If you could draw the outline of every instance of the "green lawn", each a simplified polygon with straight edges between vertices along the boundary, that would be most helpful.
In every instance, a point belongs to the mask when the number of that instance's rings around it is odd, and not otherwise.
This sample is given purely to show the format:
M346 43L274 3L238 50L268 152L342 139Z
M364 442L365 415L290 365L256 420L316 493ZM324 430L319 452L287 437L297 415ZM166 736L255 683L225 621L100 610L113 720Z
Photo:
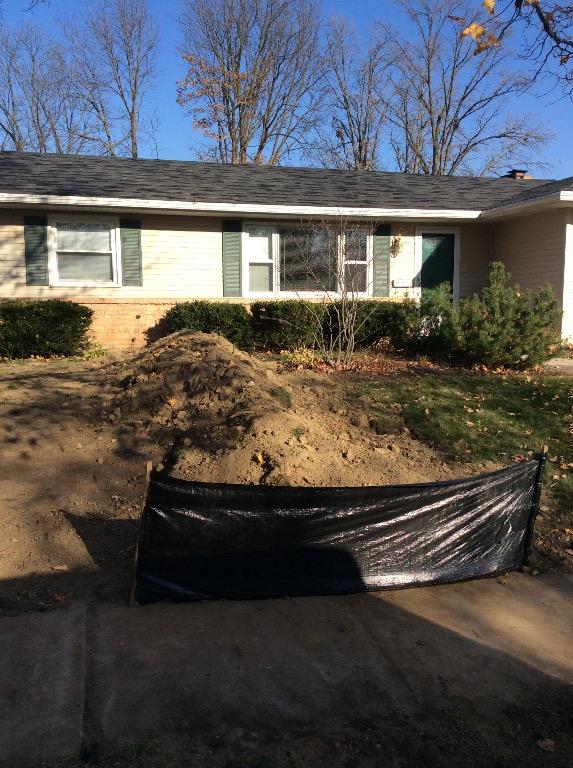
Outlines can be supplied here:
M447 458L459 461L478 461L488 459L507 464L527 455L528 451L538 452L543 445L549 446L549 458L545 478L545 487L550 489L560 503L560 511L569 519L573 519L573 377L557 376L479 374L460 370L441 372L410 372L359 385L360 389L374 400L374 408L400 410L407 426L415 436L442 451Z

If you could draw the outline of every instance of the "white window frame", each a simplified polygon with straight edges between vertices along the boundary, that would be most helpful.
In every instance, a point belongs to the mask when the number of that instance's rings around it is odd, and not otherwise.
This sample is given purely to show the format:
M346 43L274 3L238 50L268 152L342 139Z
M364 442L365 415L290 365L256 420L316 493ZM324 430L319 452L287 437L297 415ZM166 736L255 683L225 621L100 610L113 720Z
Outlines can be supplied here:
M101 288L114 287L121 287L122 282L120 248L120 234L119 219L115 217L83 216L75 214L60 214L50 216L48 220L48 269L50 285L60 287L97 287ZM105 224L110 227L110 233L112 260L112 274L114 278L110 281L78 280L60 279L58 274L57 257L57 227L58 223L83 223L88 224L92 223Z
M415 231L415 283L414 288L417 298L421 298L421 277L422 261L423 235L450 234L454 234L454 270L452 291L454 303L459 301L459 280L460 258L460 227L445 227L418 225Z
M243 223L241 250L242 256L242 295L246 297L261 298L266 298L277 295L277 285L278 271L277 264L278 260L276 257L279 251L278 237L279 237L276 225L263 222L254 222ZM269 259L253 258L249 252L249 229L262 228L271 231L271 254ZM273 290L265 292L257 291L250 291L249 287L250 279L250 264L272 264L272 274Z
M242 258L242 296L249 298L283 298L288 299L293 298L318 299L326 297L338 298L341 294L340 290L334 291L280 291L280 240L279 227L290 224L294 226L305 226L297 222L284 222L280 224L254 220L243 223L241 248ZM251 257L249 250L249 227L263 227L271 230L272 259L267 261ZM273 266L273 282L274 290L269 292L254 292L249 290L249 264L268 263L272 260ZM367 298L372 296L373 273L373 238L371 232L367 236L367 280L366 291L354 294L360 298ZM339 235L338 250L339 267L338 268L339 274L344 274L340 267L340 259L344 258L344 244ZM351 259L348 263L364 264ZM361 226L358 222L356 226Z
M339 275L345 276L345 272L344 268L346 264L351 264L366 265L366 291L353 293L352 295L358 298L367 298L372 296L373 274L373 236L371 232L366 234L367 241L366 248L366 261L360 261L353 259L347 259L345 256L345 247L346 231L339 240ZM359 223L354 226L349 226L348 229L361 228Z

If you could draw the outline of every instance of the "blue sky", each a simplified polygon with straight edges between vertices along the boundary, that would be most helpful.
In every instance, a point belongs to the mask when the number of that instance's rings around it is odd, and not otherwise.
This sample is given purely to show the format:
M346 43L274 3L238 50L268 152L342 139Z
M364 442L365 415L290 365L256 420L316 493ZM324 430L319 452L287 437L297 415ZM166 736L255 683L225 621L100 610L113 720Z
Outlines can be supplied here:
M184 67L178 52L180 36L177 20L180 5L179 0L150 0L150 6L159 24L161 39L158 80L153 95L153 105L160 119L158 141L160 158L189 159L194 158L193 143L196 139L191 129L191 120L176 102L176 81L184 74ZM573 103L568 99L559 97L559 93L552 92L545 95L521 97L516 105L508 104L508 111L513 109L521 114L534 114L543 119L556 135L541 153L550 166L537 174L544 176L560 177L573 175ZM407 22L391 0L323 0L324 14L344 16L355 24L360 34L365 38L372 23L377 19L388 21L403 29L407 29ZM3 21L8 26L28 20L45 28L55 30L56 17L81 14L86 4L85 0L52 0L29 13L23 12L28 0L3 0Z

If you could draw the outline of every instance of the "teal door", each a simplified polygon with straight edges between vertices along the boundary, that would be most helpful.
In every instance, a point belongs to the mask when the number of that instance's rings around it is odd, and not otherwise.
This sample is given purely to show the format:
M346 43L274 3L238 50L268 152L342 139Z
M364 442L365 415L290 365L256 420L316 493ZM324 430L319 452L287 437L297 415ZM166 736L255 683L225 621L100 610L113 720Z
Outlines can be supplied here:
M455 234L451 233L428 233L422 235L422 254L421 289L432 289L445 282L449 282L453 292L454 275Z

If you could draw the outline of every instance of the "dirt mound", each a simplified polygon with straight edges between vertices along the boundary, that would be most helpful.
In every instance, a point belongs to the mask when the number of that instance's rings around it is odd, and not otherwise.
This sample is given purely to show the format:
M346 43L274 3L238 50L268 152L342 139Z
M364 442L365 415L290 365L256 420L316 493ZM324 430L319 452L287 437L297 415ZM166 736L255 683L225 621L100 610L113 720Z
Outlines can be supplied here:
M437 454L411 436L396 413L373 412L367 399L358 397L349 399L348 390L325 376L306 371L287 371L275 362L254 357L238 350L226 340L215 335L181 331L158 342L134 359L130 368L121 371L121 394L116 402L123 420L154 436L165 448L164 467L176 476L201 481L235 483L262 483L288 485L345 486L411 483L452 477L452 471Z

